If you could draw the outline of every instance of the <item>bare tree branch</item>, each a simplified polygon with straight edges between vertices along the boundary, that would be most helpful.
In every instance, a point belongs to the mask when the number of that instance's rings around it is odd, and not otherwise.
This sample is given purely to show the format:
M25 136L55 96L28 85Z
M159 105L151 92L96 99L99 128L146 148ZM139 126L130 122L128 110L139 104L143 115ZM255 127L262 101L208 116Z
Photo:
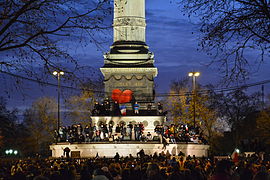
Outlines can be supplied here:
M201 22L201 29L202 35L200 43L200 49L206 52L210 55L215 58L214 63L218 63L222 65L221 69L225 73L225 77L229 80L237 80L246 78L247 72L250 72L249 63L253 62L248 57L245 50L251 50L258 53L258 57L262 60L268 55L264 52L269 52L270 34L270 7L269 2L262 0L225 0L221 1L209 0L179 0L179 6L184 4L184 11L191 15L198 17Z
M82 0L78 1L74 0L41 0L13 1L8 1L0 2L0 53L1 59L0 68L3 70L16 69L33 75L33 67L40 66L45 68L47 72L57 69L64 69L71 77L77 76L71 74L79 68L78 60L68 54L67 46L64 45L65 42L71 43L77 43L81 46L91 43L95 43L99 46L103 43L103 39L98 39L98 34L107 30L111 26L107 23L106 18L111 15L112 6L109 0Z

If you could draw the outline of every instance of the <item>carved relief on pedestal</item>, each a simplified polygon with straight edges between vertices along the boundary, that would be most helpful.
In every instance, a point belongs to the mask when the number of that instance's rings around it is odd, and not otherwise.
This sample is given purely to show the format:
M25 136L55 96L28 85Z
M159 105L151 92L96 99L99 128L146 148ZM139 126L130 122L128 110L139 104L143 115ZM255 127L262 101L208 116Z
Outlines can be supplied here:
M109 78L113 75L114 76L118 76L118 77L122 76L126 76L129 77L134 75L135 77L137 76L138 78L143 75L150 79L152 79L157 76L158 70L157 72L157 68L101 68L101 71L103 75L105 78L105 80Z
M119 81L123 79L123 80L127 80L129 81L133 79L139 81L145 78L149 80L149 81L153 81L153 74L139 74L135 75L131 74L124 75L116 74L112 74L108 76L105 76L105 79L103 80L107 81L112 79L113 78L115 80Z

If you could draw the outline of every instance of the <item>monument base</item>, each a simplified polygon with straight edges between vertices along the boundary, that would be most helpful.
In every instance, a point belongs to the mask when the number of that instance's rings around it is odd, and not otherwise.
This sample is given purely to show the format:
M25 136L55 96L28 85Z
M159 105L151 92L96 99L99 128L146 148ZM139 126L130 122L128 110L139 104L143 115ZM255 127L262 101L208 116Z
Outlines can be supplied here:
M94 157L98 154L99 157L114 157L117 152L118 152L120 156L127 156L131 155L136 157L138 152L143 149L146 155L153 155L155 152L158 153L170 151L168 152L173 155L177 155L181 150L186 156L189 155L199 157L205 156L207 158L208 154L209 145L189 143L184 143L170 144L164 149L162 144L155 142L146 142L146 143L131 141L127 141L125 142L116 143L112 142L101 142L77 144L63 143L53 144L49 146L52 151L52 158L58 158L63 156L63 151L67 146L71 151L71 156L78 158L78 157L83 158L87 158Z

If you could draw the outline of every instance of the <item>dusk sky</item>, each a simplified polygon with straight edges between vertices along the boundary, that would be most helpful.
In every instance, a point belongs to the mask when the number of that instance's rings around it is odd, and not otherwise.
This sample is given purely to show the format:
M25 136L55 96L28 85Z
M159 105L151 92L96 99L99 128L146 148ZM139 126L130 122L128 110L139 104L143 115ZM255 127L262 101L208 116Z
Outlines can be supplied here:
M199 31L199 25L195 18L190 19L183 15L180 8L176 5L174 1L164 0L146 0L146 17L147 25L146 42L150 49L155 55L155 65L158 69L159 73L157 78L155 80L157 87L157 92L162 93L168 92L170 82L173 80L181 79L187 76L188 72L193 71L197 71L201 72L201 76L198 78L198 82L204 85L209 83L216 84L222 79L222 75L218 71L218 67L214 65L210 67L205 66L211 61L211 57L206 55L206 53L197 51L200 34ZM57 94L56 88L46 88L31 84L30 86L28 81L28 85L26 85L22 96L20 92L12 91L15 93L9 93L9 106L16 106L20 108L23 108L30 105L33 100L43 96L56 96ZM81 65L91 66L99 71L99 69L103 64L103 54L109 50L109 47L112 43L112 34L109 36L111 40L107 44L103 44L101 49L97 50L94 44L84 47L76 46L76 49L71 50L71 54L76 57ZM248 82L256 82L270 79L270 74L269 70L270 66L269 57L267 57L256 73L258 66L258 55L254 52L249 52L249 59L257 65L251 65L251 71L254 72L250 77ZM2 85L8 86L8 82L2 77L0 77L0 81ZM6 97L8 95L4 92L4 88L1 88L0 94ZM264 92L269 95L269 84L268 83ZM262 87L258 86L253 88L252 91L260 89Z
M206 53L197 50L200 36L199 27L200 27L199 23L196 19L196 17L189 18L183 15L184 14L175 2L176 1L156 0L146 0L146 19L147 23L146 36L146 42L150 49L150 51L154 53L155 57L155 65L159 71L158 77L156 79L157 88L158 92L167 92L171 81L184 78L191 71L200 71L201 75L198 79L200 83L205 84L209 83L216 84L222 80L223 76L218 70L218 66L214 65L208 67L207 65L213 60L211 56L207 56ZM255 82L268 79L269 75L268 69L270 66L269 57L266 57L264 63L259 66L258 61L258 53L254 52L247 52L248 55L251 62L257 65L251 64L250 69L252 73L248 82ZM78 54L82 63L89 65L90 64L95 67L100 68L103 64L103 59L101 55L109 50L109 46L113 43L111 38L111 42L104 46L103 52L99 51L95 51L96 47L85 47L85 49Z

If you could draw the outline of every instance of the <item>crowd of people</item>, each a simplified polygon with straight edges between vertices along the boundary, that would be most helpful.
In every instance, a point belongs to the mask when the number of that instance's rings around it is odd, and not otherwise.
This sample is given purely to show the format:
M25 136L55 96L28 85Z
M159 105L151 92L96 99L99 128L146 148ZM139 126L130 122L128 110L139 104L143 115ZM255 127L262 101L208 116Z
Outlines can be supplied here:
M217 160L213 158L209 159L204 157L200 158L188 156L186 158L183 153L172 156L171 154L163 152L159 154L156 153L149 156L142 153L136 157L131 156L125 157L121 157L117 153L114 158L99 157L86 159L71 159L67 158L63 159L39 159L41 158L18 160L19 161L0 159L0 179L7 180L73 180L77 179L84 180L157 180L176 180L180 179L187 180L204 180L208 179L213 180L269 180L270 162L268 158L261 159L259 155L254 154L248 157L242 157L236 162L230 159Z
M188 125L180 124L171 124L170 126L166 125L157 125L155 129L155 131L157 134L162 144L163 141L167 141L168 143L187 142L185 143L192 142L198 144L207 144L207 142L203 134L199 129L198 127L194 128L188 127Z
M114 127L112 123L108 125L103 123L99 125L87 125L84 127L80 124L76 124L67 127L63 126L59 128L59 131L55 130L55 142L68 142L72 143L93 142L101 142L99 141L107 142L109 141L114 142L125 141L125 140L132 141L130 140L145 142L156 141L160 141L160 143L169 143L186 142L201 143L206 144L207 142L203 136L204 135L198 131L200 130L190 128L186 125L181 124L177 125L173 124L169 125L157 125L155 128L155 133L145 132L144 124L140 122L135 124L131 122L125 125L124 123L118 124Z
M135 101L136 102L131 103L132 107L132 111L128 114L127 113L127 108L126 104L120 104L116 101L112 103L108 100L110 99L105 99L102 103L96 102L95 101L94 107L92 111L92 115L95 116L113 116L132 115L164 115L163 108L163 106L161 102L158 102L157 104L151 103L149 103L145 106L147 107L142 108L139 103Z
M138 141L143 139L144 124L140 123L134 124L134 125L130 122L129 124L125 125L124 123L118 124L114 127L113 124L109 124L109 125L101 123L98 127L96 124L92 125L87 125L83 128L81 124L75 124L71 126L66 127L64 126L59 128L59 131L55 131L55 136L56 142L65 142L67 141L71 143L76 142L90 142L111 141L136 140Z
M113 126L113 123L108 124L102 123L98 124L89 124L84 127L80 124L75 124L71 126L63 126L58 129L60 130L55 130L55 142L68 142L73 143L92 142L109 141L113 142L129 140L146 142L153 141L160 141L160 143L169 143L186 142L201 143L206 144L207 142L203 136L204 135L198 131L200 130L190 128L186 125L182 124L161 125L157 125L154 132L145 132L143 123L133 123L129 122L128 124L122 123ZM93 109L92 114L100 116L113 115L126 115L126 111L124 106L115 101L111 106L111 102L106 98L103 103L96 102ZM149 103L146 108L145 111L149 113L150 116L154 109L155 115L164 115L163 109L163 105L159 102L157 104ZM139 115L141 110L140 109L140 105L136 102L132 103L133 115Z

